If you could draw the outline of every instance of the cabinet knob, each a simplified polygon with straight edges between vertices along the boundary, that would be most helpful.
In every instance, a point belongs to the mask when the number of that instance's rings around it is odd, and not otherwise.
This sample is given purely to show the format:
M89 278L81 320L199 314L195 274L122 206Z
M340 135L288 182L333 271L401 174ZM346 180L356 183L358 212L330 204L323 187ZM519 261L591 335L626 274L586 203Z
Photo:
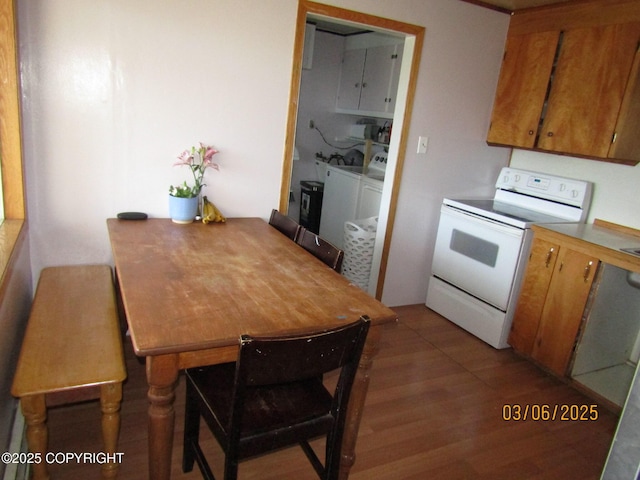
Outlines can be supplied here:
M553 136L553 132L548 132L547 135L548 137L552 137Z
M367 83L365 82L363 82L362 87L365 88L367 87Z
M529 130L528 133L529 135L533 135L534 133L534 131L533 130Z
M357 88L361 87L360 86L360 83L355 83L354 87Z
M589 282L588 281L591 269L592 264L593 266L593 261L589 261L584 270L584 276L583 278L585 283Z

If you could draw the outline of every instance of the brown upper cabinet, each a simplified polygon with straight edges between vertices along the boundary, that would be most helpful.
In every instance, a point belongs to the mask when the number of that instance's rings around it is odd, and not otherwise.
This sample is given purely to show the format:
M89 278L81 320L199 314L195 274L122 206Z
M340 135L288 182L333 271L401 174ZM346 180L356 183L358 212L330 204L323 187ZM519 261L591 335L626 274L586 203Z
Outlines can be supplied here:
M582 24L553 17L556 11L550 8L544 21L539 21L540 13L531 28L522 28L522 21L509 30L487 143L573 155L635 165L640 161L640 21L630 21L628 17L617 21L605 16L606 24L598 24L598 19ZM561 15L568 15L565 9Z
M488 138L489 143L502 144L524 148L535 148L540 120L544 105L560 32L546 32L508 36L499 79Z

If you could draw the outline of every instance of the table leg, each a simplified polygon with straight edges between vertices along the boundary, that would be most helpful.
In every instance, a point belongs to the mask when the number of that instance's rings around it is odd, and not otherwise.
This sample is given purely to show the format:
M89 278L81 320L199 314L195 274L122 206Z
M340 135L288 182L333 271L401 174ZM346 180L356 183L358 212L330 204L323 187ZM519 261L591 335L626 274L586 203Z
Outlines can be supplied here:
M48 436L48 432L46 424L46 403L44 394L22 396L20 402L22 411L27 425L26 434L27 441L30 452L39 454L42 462L32 464L33 476L33 480L48 480L50 477L46 465L45 457L47 450Z
M148 396L150 403L148 414L149 418L148 433L149 459L149 479L154 480L169 480L171 469L171 458L175 417L174 407L175 391L178 375L178 355L161 355L146 357L146 368L149 387Z
M120 409L122 397L122 384L118 382L102 385L101 388L101 395L100 399L102 414L102 430L105 453L109 454L109 458L115 458L115 453L117 453L117 446L120 427ZM102 478L115 478L118 472L119 462L115 461L110 461L102 465Z
M366 340L349 401L346 423L342 447L341 461L339 475L339 480L347 480L349 476L350 470L355 462L355 447L366 396L370 381L370 371L373 363L373 359L379 350L380 330L380 326L371 326Z

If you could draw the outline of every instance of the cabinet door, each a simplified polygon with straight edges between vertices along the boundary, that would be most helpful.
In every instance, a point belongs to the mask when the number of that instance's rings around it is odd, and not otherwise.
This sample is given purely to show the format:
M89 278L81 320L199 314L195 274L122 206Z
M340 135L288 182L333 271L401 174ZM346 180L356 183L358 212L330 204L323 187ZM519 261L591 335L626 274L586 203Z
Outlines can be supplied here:
M337 107L344 109L357 110L359 107L361 91L366 54L366 49L356 49L354 50L345 50L343 57L337 102Z
M636 51L634 62L626 89L625 94L615 130L614 141L609 152L609 158L623 160L640 161L640 43L639 47Z
M559 250L559 245L538 238L534 238L518 302L514 316L508 343L516 350L526 355L531 356L549 286Z
M536 339L533 346L532 357L558 375L564 376L573 352L578 332L591 287L599 262L597 258L562 247L554 270L544 306Z
M562 43L548 101L548 105L538 143L538 147L545 150L603 158L607 158L613 136L614 130L640 36L640 23L629 23L571 30L563 33Z
M396 45L395 53L389 86L387 96L388 94L386 112L394 113L399 83L400 71L402 63L404 44Z
M364 71L362 79L362 89L360 100L359 109L364 111L381 112L386 112L389 94L389 88L395 60L395 45L368 48L367 50Z
M498 83L489 133L487 139L489 143L510 145L518 147L533 148L534 146L552 69L559 36L559 32L543 32L523 35L514 35L507 38L505 53Z

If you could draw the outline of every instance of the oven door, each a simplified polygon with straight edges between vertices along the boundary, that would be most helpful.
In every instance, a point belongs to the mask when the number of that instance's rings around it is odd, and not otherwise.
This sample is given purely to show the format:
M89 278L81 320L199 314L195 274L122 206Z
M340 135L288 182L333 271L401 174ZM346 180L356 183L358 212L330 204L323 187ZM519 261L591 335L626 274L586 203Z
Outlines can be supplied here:
M523 243L524 230L454 208L444 205L441 209L441 216L437 236L433 264L433 274L445 281L490 304L501 310L506 312Z

